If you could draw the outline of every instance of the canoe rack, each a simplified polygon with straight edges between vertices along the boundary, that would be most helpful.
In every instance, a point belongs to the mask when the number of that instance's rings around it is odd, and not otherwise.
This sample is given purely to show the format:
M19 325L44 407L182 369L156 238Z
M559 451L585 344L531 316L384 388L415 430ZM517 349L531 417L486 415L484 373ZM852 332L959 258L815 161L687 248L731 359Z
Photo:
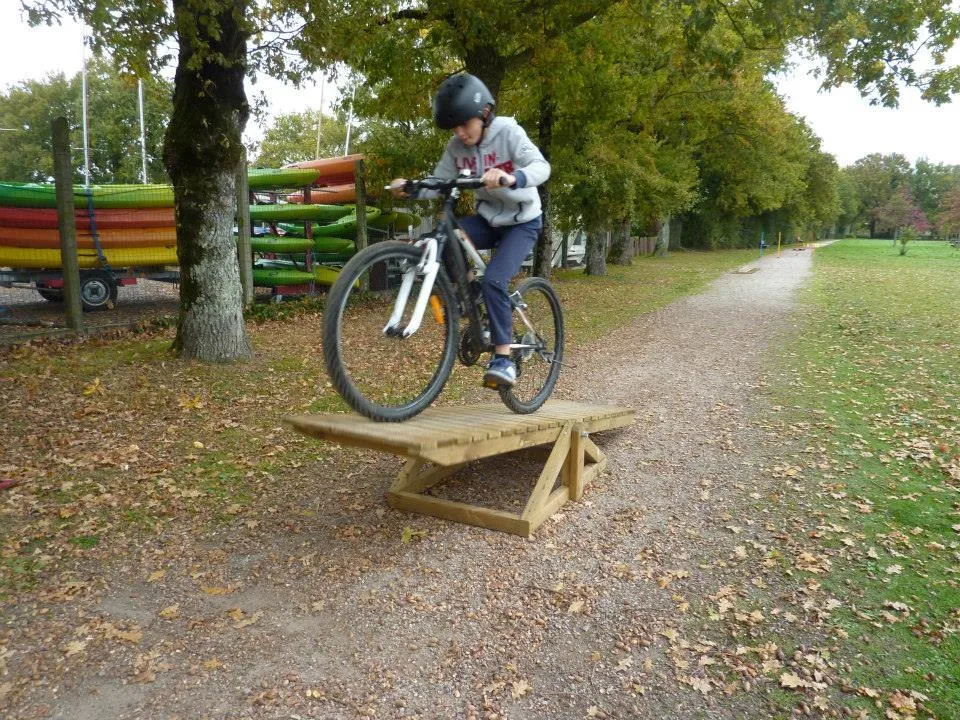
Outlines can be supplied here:
M554 400L532 415L517 415L501 405L452 406L432 408L404 423L379 423L353 414L289 415L283 421L302 434L344 445L388 452L408 459L388 493L390 507L528 537L569 500L579 500L585 488L606 466L606 457L590 438L591 433L627 426L633 421L632 409ZM545 446L546 461L521 513L513 513L432 496L425 493L472 461L539 446Z

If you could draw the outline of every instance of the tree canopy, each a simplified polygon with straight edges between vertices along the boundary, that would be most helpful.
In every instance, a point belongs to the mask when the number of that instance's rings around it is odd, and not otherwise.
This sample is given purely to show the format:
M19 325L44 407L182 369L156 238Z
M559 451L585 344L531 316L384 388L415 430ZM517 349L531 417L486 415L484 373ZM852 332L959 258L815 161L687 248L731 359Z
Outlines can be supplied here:
M62 74L51 75L42 80L29 80L17 84L0 93L0 126L16 131L0 133L0 178L11 181L48 181L52 176L51 120L62 115L68 119L74 147L82 148L82 118L81 75L77 74L68 79ZM140 183L142 164L140 143L137 80L120 74L109 59L95 59L88 63L88 114L91 181L98 183ZM161 156L163 136L170 113L171 84L161 78L150 77L144 80L144 120L146 140L148 178L155 183L166 179ZM83 180L83 155L75 155L75 182Z
M246 72L262 71L295 81L317 68L348 73L357 86L356 111L365 120L367 149L381 157L384 171L432 167L444 139L429 123L429 98L441 77L464 69L481 77L499 99L498 107L518 117L555 165L554 177L541 193L548 211L598 228L657 222L672 214L683 214L697 245L749 242L760 232L778 226L812 229L842 212L836 167L804 124L790 115L764 78L798 50L823 60L823 85L852 84L872 102L895 106L901 85L918 87L928 100L942 104L960 89L960 70L946 61L960 31L960 12L953 5L927 0L760 0L735 4L721 0L558 0L546 4L538 0L356 0L350 3L316 0L21 0L35 24L72 16L94 28L94 46L110 50L121 64L141 75L172 61L170 40L175 40L177 69L172 113L163 157L175 187L181 269L189 279L181 285L182 308L177 347L188 356L224 359L249 353L249 345L237 328L238 307L232 273L216 277L214 263L231 263L231 215L229 175L240 168L240 138L249 110L240 81ZM876 197L859 194L861 209L882 204L899 186L886 167L849 172L859 188L876 185ZM917 70L920 51L930 54L930 69Z
M319 112L311 110L277 116L266 130L253 165L260 167L279 167L286 164L315 158L342 154L345 146L346 136L346 124L342 119L324 115L321 122Z

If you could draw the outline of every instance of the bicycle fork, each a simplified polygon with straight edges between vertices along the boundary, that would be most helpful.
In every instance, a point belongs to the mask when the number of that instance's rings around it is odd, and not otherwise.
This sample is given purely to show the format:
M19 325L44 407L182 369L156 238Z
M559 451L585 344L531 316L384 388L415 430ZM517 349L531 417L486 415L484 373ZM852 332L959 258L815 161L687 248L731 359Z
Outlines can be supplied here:
M420 327L426 307L429 301L440 265L437 259L438 246L435 238L427 237L416 242L415 246L423 247L424 251L420 261L416 266L410 266L405 270L391 316L382 332L387 336L407 338L414 334ZM404 329L399 326L416 277L419 272L425 276L409 322Z

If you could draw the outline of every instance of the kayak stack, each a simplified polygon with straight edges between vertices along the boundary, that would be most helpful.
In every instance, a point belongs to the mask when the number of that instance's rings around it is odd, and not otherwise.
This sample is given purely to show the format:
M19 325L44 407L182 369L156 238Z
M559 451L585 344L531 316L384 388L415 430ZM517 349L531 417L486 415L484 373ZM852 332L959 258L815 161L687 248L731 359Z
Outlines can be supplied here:
M284 168L249 169L251 237L255 285L273 288L310 283L332 285L340 268L356 251L357 212L354 170L358 155L304 161ZM113 269L152 268L178 265L173 188L169 185L106 185L74 188L75 225L80 268L98 268L105 263ZM0 182L0 269L58 271L62 266L54 184ZM365 208L366 225L374 231L419 224L419 219L407 213L382 212L373 206Z
M254 285L274 287L305 284L311 282L327 285L335 280L337 271L357 252L355 242L358 220L356 202L355 167L362 154L305 161L288 166L284 170L308 171L319 174L309 186L309 197L302 189L289 193L253 193L255 197L265 202L249 206L252 228L251 246L254 254ZM365 212L366 224L369 229L386 231L392 226L405 227L410 224L419 224L419 219L408 213L382 213L377 207L366 207ZM311 262L307 262L308 251Z
M113 268L149 268L178 265L173 190L170 185L106 185L74 188L75 225L80 268L100 267L104 262ZM54 184L0 182L0 268L57 270L62 268L56 201L56 188ZM272 170L249 170L249 184L254 189L281 186L293 188L309 185L320 173L311 169L284 168Z

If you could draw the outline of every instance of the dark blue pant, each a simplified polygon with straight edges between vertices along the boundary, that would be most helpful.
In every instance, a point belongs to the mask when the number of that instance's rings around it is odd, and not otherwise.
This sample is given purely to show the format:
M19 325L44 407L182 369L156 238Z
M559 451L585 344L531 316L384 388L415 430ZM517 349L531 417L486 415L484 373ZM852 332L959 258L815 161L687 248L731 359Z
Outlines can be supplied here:
M532 250L543 225L542 215L530 221L517 225L493 227L478 215L459 218L460 226L477 249L495 249L483 278L482 287L490 321L491 339L494 345L506 345L513 342L512 308L508 290L510 279L519 272L522 262Z

